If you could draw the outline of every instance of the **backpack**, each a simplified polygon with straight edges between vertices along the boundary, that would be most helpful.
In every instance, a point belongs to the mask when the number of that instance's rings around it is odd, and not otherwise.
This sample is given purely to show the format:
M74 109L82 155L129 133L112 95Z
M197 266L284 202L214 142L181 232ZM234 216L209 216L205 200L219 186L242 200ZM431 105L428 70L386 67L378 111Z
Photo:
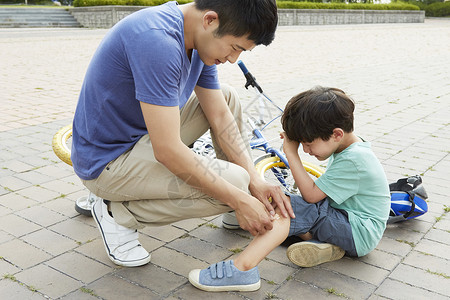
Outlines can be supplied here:
M418 175L402 178L397 181L397 182L389 184L391 199L391 208L389 218L387 222L388 224L415 218L422 215L428 211L428 206L426 202L428 196L422 184L422 178Z

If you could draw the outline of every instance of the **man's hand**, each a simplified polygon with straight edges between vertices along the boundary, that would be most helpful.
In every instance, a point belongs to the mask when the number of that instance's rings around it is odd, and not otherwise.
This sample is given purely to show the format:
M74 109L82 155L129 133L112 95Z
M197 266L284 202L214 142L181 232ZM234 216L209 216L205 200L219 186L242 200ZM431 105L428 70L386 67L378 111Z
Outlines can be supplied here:
M272 216L275 215L275 209L277 206L280 210L282 216L286 218L288 217L295 218L295 215L292 208L289 197L285 195L280 186L269 183L264 180L258 176L257 178L252 178L249 188L251 194L264 204L266 208Z
M250 232L254 236L263 234L269 230L271 230L273 226L272 223L273 218L268 212L264 205L259 201L255 198L250 195L246 194L248 197L239 202L238 206L235 209L236 216L238 221L241 228Z

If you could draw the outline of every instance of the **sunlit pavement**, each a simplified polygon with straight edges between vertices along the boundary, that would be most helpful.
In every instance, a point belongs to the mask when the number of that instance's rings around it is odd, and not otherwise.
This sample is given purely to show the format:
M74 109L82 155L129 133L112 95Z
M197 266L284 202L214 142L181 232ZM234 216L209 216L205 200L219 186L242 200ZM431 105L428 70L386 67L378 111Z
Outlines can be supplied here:
M390 181L409 175L421 174L429 196L429 212L418 219L389 226L376 250L363 258L346 258L309 269L296 267L286 258L284 246L280 246L261 263L262 288L257 292L212 294L200 291L190 285L186 277L191 269L205 267L214 262L231 257L250 242L250 235L243 231L230 231L222 228L220 217L188 220L164 227L147 228L141 232L140 240L145 248L152 253L152 262L140 268L123 268L115 266L107 257L99 233L92 219L78 214L74 209L75 199L88 194L71 169L53 154L51 147L52 136L61 127L71 122L85 71L96 48L107 30L77 29L0 29L0 299L38 299L42 298L87 299L234 299L320 299L327 297L362 299L448 299L450 295L450 216L449 211L450 145L450 19L428 19L422 24L394 24L279 27L275 41L269 47L261 46L240 56L267 94L281 107L295 94L317 85L339 87L356 101L356 133L372 143L373 148L383 165ZM220 65L221 80L235 87L246 104L254 94L244 88L245 80L237 65ZM281 127L277 121L267 129L267 135L276 137ZM303 155L304 160L318 163L310 157Z

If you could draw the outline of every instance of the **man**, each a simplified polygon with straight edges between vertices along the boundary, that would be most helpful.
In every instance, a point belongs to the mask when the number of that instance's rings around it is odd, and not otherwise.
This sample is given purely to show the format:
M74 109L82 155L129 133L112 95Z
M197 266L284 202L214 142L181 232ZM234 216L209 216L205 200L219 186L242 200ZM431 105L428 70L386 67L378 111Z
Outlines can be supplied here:
M214 215L234 210L240 226L254 235L262 234L271 229L274 207L278 206L284 215L293 214L289 201L279 188L268 184L256 174L245 142L240 107L237 97L231 89L219 89L216 65L227 62L235 63L241 52L252 50L258 43L267 45L272 42L277 23L276 5L274 0L197 0L184 5L171 2L134 13L114 26L101 43L91 62L84 81L74 119L72 157L75 172L90 191L102 198L93 205L92 214L101 232L108 256L116 264L126 266L139 266L149 262L151 255L139 244L137 230L147 225L164 225L183 219ZM218 159L212 161L195 154L187 147L210 128ZM274 201L271 205L268 200L271 196Z

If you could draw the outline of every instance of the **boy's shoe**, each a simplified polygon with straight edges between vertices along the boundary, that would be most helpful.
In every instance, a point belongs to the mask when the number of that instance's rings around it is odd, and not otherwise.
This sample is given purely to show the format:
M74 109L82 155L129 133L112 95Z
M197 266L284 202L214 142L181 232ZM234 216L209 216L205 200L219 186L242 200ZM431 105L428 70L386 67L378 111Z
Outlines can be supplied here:
M259 289L261 283L258 268L255 267L247 271L241 271L236 268L232 260L222 261L212 265L205 269L198 269L192 270L189 274L189 280L192 285L202 290L211 292L232 291L255 291Z
M92 208L92 215L100 231L106 251L108 256L115 264L128 267L134 267L147 264L150 260L151 256L140 244L138 240L138 234L137 230L127 228L116 223L114 219L109 215L106 204L105 204L103 199L98 197Z
M344 257L345 251L339 247L335 245L327 243L302 241L294 244L288 247L287 251L287 255L290 261L295 264L301 267L312 267L326 262L330 262Z
M236 230L240 228L240 227L239 223L237 219L234 211L226 213L224 213L222 215L222 224L224 228L232 230Z

